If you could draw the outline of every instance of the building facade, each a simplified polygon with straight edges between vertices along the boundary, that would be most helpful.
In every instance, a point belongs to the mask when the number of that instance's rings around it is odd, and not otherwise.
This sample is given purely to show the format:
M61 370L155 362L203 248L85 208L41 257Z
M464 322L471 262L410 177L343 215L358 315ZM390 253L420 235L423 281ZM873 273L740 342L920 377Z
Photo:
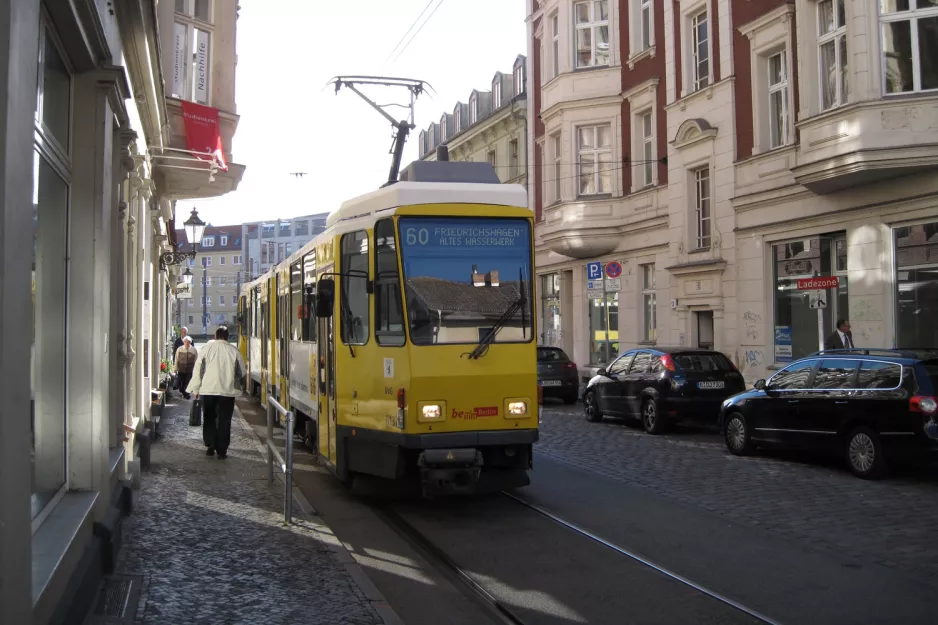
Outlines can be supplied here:
M247 223L242 225L243 253L246 263L246 270L251 280L264 273L271 267L287 258L317 235L325 231L328 212L286 219Z
M94 602L102 575L110 570L122 541L122 520L132 509L132 487L140 482L139 444L145 443L153 389L159 384L159 361L168 355L174 287L184 266L173 263L174 200L220 195L236 188L244 168L233 163L230 147L237 119L233 114L234 37L236 10L233 3L190 0L173 3L149 0L65 2L22 0L1 3L0 26L5 44L0 50L3 113L0 125L0 367L5 389L0 421L0 623L80 622ZM197 133L180 112L184 106L165 84L171 67L159 52L176 49L175 62L190 74L192 88L209 84L213 90L197 111ZM185 45L174 46L174 22L187 25Z
M439 121L432 123L418 134L419 160L436 161L436 148L441 145L447 145L449 159L453 161L490 162L502 183L527 185L528 175L527 152L527 64L525 56L519 55L515 60L511 72L497 72L492 79L489 91L472 90L467 103L458 102L451 113L443 113Z
M921 2L893 12L863 0L804 0L751 3L746 0L596 0L529 0L532 138L531 199L539 220L536 228L541 341L566 348L587 375L622 350L643 345L708 346L728 353L750 382L816 350L839 318L850 319L858 347L935 346L938 338L927 317L938 305L938 183L934 177L938 83L930 63L938 52L938 11ZM622 269L619 277L603 279L601 270L611 261Z
M207 226L195 259L188 259L188 268L193 277L188 293L177 298L175 320L177 326L187 328L190 335L197 337L212 337L219 326L226 325L234 336L238 330L238 296L241 284L246 281L242 239L242 226ZM185 230L177 230L176 235L183 249L191 249Z

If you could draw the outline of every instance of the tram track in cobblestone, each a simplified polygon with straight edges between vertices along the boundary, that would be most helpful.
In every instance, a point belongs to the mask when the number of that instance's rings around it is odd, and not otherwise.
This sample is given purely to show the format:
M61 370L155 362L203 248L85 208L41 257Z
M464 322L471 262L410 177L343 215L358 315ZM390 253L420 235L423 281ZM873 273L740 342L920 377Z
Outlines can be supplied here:
M767 625L782 625L777 621L772 619L767 616L732 599L710 589L664 567L636 553L607 540L580 526L565 519L542 507L532 503L513 493L502 491L502 495L535 512L559 525L661 574L668 578L693 589L701 593Z
M432 540L388 505L375 506L376 511L388 525L395 529L416 547L471 599L481 606L496 625L526 625L525 621L476 581L470 574L451 558Z

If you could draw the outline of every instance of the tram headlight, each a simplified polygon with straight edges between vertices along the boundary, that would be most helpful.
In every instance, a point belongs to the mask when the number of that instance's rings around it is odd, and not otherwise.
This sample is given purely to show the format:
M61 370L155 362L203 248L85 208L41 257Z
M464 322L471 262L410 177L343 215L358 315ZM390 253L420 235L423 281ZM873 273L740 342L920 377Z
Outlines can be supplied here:
M523 401L514 401L508 403L508 414L514 416L518 416L527 414L527 403Z
M422 406L422 415L424 419L438 419L442 414L442 409L440 405L436 404L428 404Z

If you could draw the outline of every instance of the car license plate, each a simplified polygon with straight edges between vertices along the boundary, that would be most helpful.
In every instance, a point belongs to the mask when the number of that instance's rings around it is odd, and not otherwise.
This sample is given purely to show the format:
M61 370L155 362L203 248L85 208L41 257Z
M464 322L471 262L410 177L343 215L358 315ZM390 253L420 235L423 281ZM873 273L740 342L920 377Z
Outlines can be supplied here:
M722 389L726 386L724 381L703 381L698 383L698 388L703 389Z
M561 381L557 380L543 380L541 381L540 382L541 386L559 386L561 385Z

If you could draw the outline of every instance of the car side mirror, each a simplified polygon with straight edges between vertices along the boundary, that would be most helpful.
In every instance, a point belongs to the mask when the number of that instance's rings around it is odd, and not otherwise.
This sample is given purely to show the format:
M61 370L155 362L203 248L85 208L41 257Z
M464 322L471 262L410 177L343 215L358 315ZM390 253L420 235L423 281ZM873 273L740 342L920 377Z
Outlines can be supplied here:
M758 390L765 390L767 385L766 384L766 380L764 379L758 379L754 384L754 388Z
M597 371L597 375L602 376L608 376L608 372L607 372L606 368L601 368Z
M316 316L320 318L332 318L335 299L335 283L333 279L328 278L324 278L319 280L315 297L316 305Z

